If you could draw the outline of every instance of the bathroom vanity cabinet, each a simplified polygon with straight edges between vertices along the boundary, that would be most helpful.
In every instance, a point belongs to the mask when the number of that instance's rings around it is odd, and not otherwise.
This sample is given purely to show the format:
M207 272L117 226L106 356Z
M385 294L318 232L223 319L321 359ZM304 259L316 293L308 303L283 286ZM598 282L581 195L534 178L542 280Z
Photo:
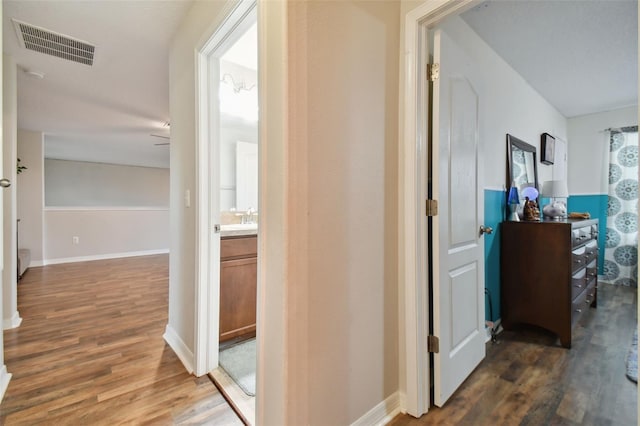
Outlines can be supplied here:
M221 237L220 256L221 261L220 276L220 333L219 338L220 342L242 337L251 337L255 335L256 327L256 302L257 280L257 239L256 235L244 236Z

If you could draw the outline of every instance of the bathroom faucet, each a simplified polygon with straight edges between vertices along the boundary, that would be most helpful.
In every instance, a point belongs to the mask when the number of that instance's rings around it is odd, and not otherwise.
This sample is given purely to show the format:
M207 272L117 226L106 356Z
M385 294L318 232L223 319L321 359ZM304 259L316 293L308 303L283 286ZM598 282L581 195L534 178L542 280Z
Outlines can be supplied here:
M253 223L253 219L254 209L251 207L249 207L246 211L245 215L243 215L242 220L243 218L243 223L248 224L249 224Z

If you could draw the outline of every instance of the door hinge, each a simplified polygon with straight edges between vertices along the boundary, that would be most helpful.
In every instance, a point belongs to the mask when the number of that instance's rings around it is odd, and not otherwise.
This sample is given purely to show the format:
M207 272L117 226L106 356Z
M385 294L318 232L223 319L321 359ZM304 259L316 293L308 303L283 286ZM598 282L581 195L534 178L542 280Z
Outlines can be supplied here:
M426 216L432 217L433 216L437 216L438 214L438 200L428 199L426 201Z
M438 79L439 77L439 66L438 62L433 64L427 64L427 79L432 82Z
M433 353L439 353L439 339L438 337L433 335L429 335L427 339L427 348L428 352Z

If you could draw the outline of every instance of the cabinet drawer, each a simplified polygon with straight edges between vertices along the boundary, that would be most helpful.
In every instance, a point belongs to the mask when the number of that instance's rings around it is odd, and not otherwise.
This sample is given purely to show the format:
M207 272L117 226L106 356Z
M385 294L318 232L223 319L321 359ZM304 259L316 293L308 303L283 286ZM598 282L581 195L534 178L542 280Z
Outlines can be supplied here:
M571 288L572 300L573 300L584 291L587 285L586 269L582 269L573 275L571 281Z
M574 247L583 243L592 238L592 226L586 226L572 230L572 244Z
M597 276L597 259L593 259L588 264L586 270L586 274L587 282L592 280L596 278Z
M572 321L572 327L576 323L582 314L587 311L595 299L596 291L596 286L595 281L588 286L586 290L581 293L578 297L573 300L571 308L572 308L571 317Z
M590 263L590 262L598 257L598 248L597 241L595 240L590 240L585 246L585 251L586 263Z
M220 256L221 260L238 258L255 257L257 256L257 237L253 236L252 237L230 238L221 239L220 248Z
M586 251L586 247L581 247L572 251L572 271L575 271L585 266L587 261Z

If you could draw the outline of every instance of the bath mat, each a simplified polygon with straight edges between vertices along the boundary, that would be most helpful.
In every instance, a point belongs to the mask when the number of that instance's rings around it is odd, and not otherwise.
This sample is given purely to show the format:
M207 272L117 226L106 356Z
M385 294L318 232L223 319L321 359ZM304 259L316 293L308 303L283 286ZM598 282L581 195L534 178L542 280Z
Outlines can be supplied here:
M256 343L255 339L251 339L232 346L221 351L219 355L219 364L247 395L251 396L255 396L256 380Z

